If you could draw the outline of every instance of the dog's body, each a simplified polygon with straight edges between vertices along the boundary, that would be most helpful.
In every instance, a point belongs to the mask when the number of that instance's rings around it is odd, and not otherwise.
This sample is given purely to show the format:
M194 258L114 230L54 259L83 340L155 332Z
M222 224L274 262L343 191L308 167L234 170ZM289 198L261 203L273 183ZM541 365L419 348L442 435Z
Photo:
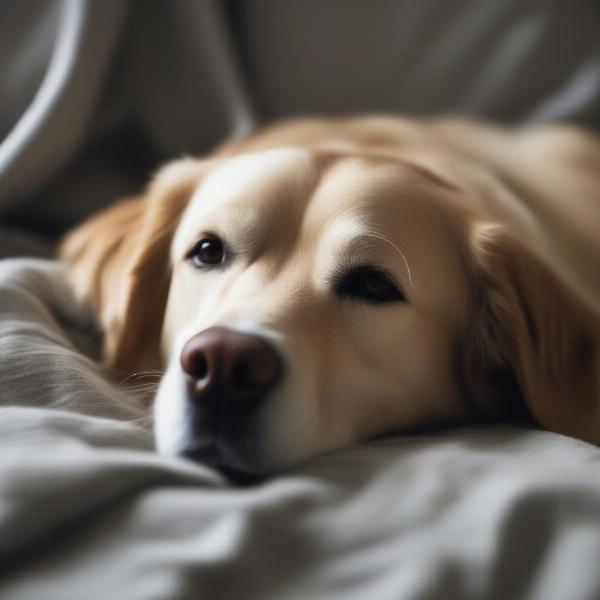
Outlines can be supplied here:
M166 368L155 402L155 430L159 450L192 456L235 473L263 474L293 464L313 454L389 432L481 416L508 415L524 408L543 427L600 443L600 140L591 134L560 126L511 131L463 121L418 121L395 118L369 117L336 121L305 120L286 123L228 144L204 160L185 159L164 167L144 196L116 205L71 233L63 247L78 296L93 303L106 336L105 359L121 372Z

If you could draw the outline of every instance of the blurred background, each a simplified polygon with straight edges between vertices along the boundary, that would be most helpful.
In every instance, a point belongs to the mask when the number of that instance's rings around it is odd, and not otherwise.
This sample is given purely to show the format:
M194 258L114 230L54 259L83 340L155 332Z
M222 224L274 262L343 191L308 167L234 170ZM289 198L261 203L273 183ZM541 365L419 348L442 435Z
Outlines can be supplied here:
M158 164L185 154L202 155L227 138L243 134L272 119L302 115L339 115L372 112L425 116L446 114L463 115L509 123L565 120L600 128L600 2L596 0L209 0L1 0L0 17L0 256L51 253L54 240L67 228L116 199L141 190Z

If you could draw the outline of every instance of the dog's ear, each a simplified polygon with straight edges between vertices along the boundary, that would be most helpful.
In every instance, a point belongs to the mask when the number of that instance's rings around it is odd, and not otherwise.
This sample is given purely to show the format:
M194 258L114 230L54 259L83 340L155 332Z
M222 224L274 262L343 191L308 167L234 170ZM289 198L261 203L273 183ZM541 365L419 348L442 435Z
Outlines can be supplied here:
M69 276L78 298L92 305L104 334L104 358L109 365L120 371L126 372L158 367L160 335L170 279L169 249L171 240L182 213L193 191L206 169L206 162L187 159L169 164L158 173L144 195L117 203L85 222L66 237L61 247L61 256L66 259Z
M600 422L597 415L598 393L595 369L598 360L596 345L590 332L593 318L554 277L549 270L514 240L502 226L489 223L479 223L473 226L470 245L476 296L476 300L469 341L464 357L464 377L475 400L482 402L495 413L512 413L511 401L524 402L523 408L544 428L600 443Z

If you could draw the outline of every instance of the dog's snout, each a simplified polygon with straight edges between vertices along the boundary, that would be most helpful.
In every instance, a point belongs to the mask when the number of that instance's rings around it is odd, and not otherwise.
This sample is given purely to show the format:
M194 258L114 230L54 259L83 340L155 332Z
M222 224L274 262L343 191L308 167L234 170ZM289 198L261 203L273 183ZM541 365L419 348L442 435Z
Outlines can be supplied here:
M184 346L181 353L181 366L187 376L189 390L194 399L200 399L211 394L218 394L228 400L251 401L260 400L278 380L281 374L282 366L280 358L272 346L262 338L222 327L213 327L194 336Z

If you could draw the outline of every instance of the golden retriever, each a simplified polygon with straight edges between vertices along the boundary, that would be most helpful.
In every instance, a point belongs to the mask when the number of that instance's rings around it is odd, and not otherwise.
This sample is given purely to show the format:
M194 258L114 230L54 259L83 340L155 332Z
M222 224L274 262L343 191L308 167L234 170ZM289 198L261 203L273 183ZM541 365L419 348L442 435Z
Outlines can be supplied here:
M143 196L117 203L70 233L61 248L78 298L92 304L105 335L105 361L120 372L165 371L153 403L157 450L192 457L240 478L270 474L316 454L383 434L443 423L526 414L544 428L600 443L600 364L598 350L600 314L600 139L588 132L560 125L511 130L462 120L412 120L384 116L336 120L299 120L275 125L245 139L230 142L205 159L180 159L161 169Z

